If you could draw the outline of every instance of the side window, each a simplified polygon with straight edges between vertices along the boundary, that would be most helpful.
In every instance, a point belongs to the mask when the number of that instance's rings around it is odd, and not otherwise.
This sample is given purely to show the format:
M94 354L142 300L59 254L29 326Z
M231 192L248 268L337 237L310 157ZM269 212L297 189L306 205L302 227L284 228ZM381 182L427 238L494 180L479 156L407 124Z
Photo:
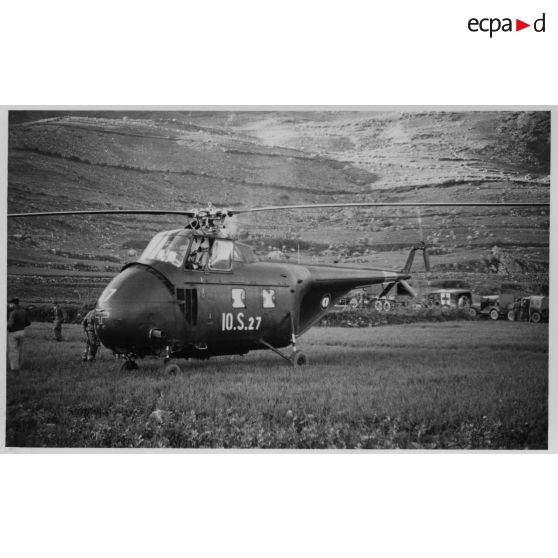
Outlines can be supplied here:
M213 270L226 271L231 270L233 247L233 243L231 240L217 239L213 243L209 259L209 268Z
M243 262L244 260L243 255L240 249L239 249L238 245L235 245L233 255L233 261L238 262Z
M275 290L271 289L263 289L262 292L262 304L263 308L275 308L276 302L276 297Z
M240 261L246 263L252 263L256 261L256 259L250 247L239 243L235 243L235 250L234 261ZM237 253L241 257L237 258Z
M246 293L245 289L238 288L234 288L231 290L232 304L232 308L246 308Z

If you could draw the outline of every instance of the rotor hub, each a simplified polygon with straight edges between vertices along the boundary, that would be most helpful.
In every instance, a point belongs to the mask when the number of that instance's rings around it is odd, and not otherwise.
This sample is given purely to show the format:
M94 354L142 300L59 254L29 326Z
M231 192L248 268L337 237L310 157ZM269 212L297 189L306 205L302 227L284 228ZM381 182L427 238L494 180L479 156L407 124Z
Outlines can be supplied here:
M219 233L223 234L225 230L225 222L226 218L232 216L232 211L224 208L220 209L215 208L210 202L206 209L193 209L190 211L191 215L190 221L185 226L186 229L198 230L207 233Z

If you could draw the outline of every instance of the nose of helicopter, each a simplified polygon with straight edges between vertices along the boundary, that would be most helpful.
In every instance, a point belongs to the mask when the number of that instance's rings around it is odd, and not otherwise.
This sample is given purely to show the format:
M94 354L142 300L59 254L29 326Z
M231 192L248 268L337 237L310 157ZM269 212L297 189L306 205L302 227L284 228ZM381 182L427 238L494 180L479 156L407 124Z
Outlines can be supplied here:
M165 344L166 332L172 331L175 307L173 299L173 286L161 273L150 267L142 264L136 264L125 269L108 284L98 301L96 311L97 331L102 344L117 353L132 353L138 355L149 354L155 348Z

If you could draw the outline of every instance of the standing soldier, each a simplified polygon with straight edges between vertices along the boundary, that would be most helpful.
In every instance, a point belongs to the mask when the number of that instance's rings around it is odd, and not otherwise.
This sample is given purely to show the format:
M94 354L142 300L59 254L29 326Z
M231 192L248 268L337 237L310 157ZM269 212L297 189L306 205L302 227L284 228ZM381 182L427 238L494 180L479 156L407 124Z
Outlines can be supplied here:
M57 301L54 301L52 310L53 320L53 326L54 336L56 341L62 341L62 324L64 321L64 314Z
M20 307L18 298L14 298L9 301L9 313L7 325L8 339L8 354L10 365L10 369L14 372L19 372L22 363L23 357L24 328L31 324L26 310Z
M93 362L95 358L100 342L95 327L95 310L91 309L86 315L82 321L82 326L86 335L86 346L82 357L82 361Z

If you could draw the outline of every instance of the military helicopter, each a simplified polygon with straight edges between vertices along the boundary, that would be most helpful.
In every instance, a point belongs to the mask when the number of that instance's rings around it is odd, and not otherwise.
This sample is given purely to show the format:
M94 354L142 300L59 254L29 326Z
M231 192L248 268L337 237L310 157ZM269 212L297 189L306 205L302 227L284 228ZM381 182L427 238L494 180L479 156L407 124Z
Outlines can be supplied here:
M258 261L250 247L236 240L227 227L227 219L242 213L322 208L371 207L518 206L549 205L541 203L394 203L368 202L273 206L239 210L217 209L210 204L205 209L182 211L148 210L91 210L9 214L9 218L66 215L144 214L179 215L187 219L184 227L161 232L155 235L137 261L127 264L106 287L97 302L95 311L97 332L103 345L124 359L122 370L138 369L137 359L150 356L163 358L165 373L176 374L181 368L170 359L186 358L206 359L219 355L243 355L252 350L269 349L296 367L309 363L306 353L297 347L297 340L353 288L384 283L383 295L398 284L412 296L416 294L407 282L416 252L422 252L425 268L429 269L428 248L424 240L412 246L405 264L400 270L367 269L329 265ZM280 350L290 346L290 352Z

